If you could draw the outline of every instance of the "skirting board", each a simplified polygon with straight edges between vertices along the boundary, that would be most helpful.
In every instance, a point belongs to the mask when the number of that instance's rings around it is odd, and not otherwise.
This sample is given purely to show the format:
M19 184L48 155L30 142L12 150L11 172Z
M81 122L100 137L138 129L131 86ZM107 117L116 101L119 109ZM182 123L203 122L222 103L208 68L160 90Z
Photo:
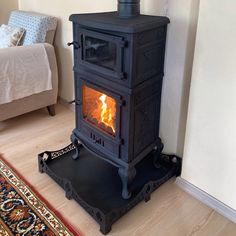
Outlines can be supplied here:
M59 96L58 102L59 100L59 103L66 107L75 112L75 105L70 103L64 99L60 97Z
M205 192L197 187L193 185L187 181L180 177L179 176L176 180L176 184L182 189L203 203L214 209L215 211L224 216L235 223L236 223L236 211L215 198Z

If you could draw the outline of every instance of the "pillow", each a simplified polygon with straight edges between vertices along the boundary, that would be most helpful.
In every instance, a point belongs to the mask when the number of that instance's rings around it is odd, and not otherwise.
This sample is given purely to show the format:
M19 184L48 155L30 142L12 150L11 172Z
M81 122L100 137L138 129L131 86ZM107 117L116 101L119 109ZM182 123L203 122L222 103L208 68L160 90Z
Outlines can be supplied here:
M2 24L0 28L0 48L4 48L16 46L20 45L20 42L24 34L25 30L23 28L8 26L10 25L6 25Z

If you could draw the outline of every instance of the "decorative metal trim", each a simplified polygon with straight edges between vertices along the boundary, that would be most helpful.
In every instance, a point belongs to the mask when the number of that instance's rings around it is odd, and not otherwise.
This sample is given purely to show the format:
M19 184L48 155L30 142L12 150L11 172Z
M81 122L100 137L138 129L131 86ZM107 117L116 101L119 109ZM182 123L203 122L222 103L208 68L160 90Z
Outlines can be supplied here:
M72 143L66 147L61 149L57 151L46 151L42 153L38 154L38 157L41 157L43 161L47 161L48 159L52 160L57 158L75 149L75 147Z

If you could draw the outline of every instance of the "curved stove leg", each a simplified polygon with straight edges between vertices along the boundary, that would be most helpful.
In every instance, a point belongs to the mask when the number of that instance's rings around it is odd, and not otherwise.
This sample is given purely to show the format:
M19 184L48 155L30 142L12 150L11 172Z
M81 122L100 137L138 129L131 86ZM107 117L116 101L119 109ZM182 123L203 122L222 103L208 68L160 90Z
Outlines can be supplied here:
M73 155L72 156L73 159L75 160L79 158L80 151L82 147L82 146L83 145L78 143L78 138L72 133L70 138L71 140L71 141L75 147L75 154Z
M131 184L133 181L136 175L136 171L135 167L129 168L120 167L118 171L120 177L122 182L122 195L123 199L129 199L131 196L131 192L130 188Z
M156 168L160 168L160 163L158 161L161 157L161 153L164 147L163 143L160 141L160 144L154 148L153 159L153 163Z

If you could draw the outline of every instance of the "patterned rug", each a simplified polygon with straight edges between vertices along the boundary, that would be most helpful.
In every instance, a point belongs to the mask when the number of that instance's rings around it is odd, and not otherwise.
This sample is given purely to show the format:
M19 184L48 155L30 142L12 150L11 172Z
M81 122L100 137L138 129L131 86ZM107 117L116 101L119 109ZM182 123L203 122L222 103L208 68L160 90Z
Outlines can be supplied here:
M65 225L65 222L62 218L59 213L54 210L34 189L28 185L17 172L0 156L0 236L34 236L38 235L43 236L80 236L69 224Z

